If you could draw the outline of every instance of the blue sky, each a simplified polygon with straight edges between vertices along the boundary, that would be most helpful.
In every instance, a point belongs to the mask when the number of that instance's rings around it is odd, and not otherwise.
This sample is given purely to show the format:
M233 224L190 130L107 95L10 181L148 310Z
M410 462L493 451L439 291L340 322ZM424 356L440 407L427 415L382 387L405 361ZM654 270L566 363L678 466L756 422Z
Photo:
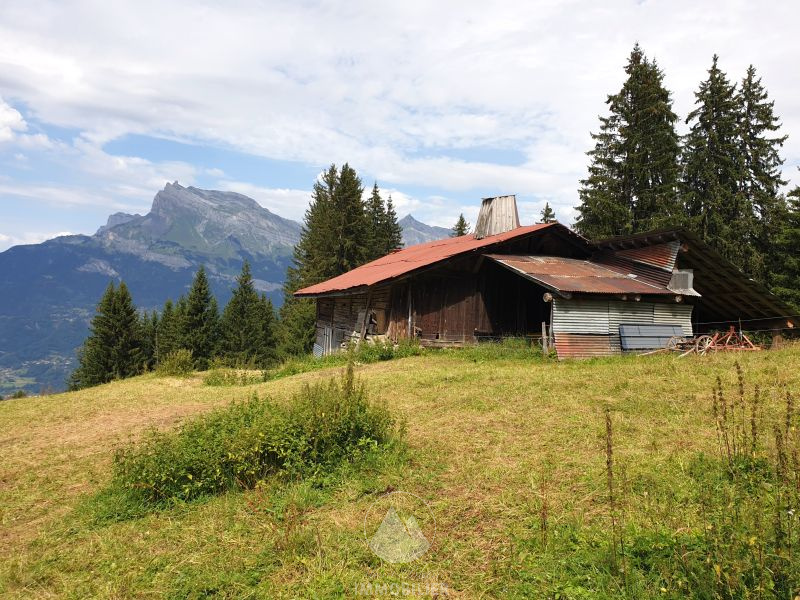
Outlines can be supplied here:
M547 200L563 222L571 223L593 131L607 95L621 86L624 63L635 40L662 65L679 115L686 116L715 51L732 80L739 80L750 62L758 69L790 137L784 149L786 178L800 184L800 80L797 76L799 4L775 1L766 12L760 3L667 1L549 2L264 2L142 1L134 2L7 0L0 5L0 249L65 233L93 233L113 211L147 212L153 196L167 181L246 193L282 216L301 220L315 176L331 162L353 164L368 187L375 181L394 198L401 216L407 213L432 224L450 226L461 211L473 221L482 196L517 193L522 221L532 223Z

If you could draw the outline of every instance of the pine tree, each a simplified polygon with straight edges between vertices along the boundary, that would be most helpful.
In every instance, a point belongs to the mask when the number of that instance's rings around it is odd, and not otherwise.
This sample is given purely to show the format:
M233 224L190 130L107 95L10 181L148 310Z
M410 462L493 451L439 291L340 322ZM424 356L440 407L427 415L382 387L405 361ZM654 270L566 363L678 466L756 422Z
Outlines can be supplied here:
M788 196L788 201L775 242L776 254L782 257L782 263L772 274L772 291L793 306L796 312L800 315L800 253L797 249L800 249L800 186L796 186Z
M274 321L274 311L270 301L264 296L259 297L255 289L249 263L245 260L241 273L237 278L237 286L223 312L220 324L222 335L222 355L233 364L264 366L273 361L275 356Z
M711 69L695 94L697 107L689 115L686 122L692 125L684 144L684 200L690 227L706 242L744 271L750 273L755 262L753 240L755 233L755 221L752 208L741 188L741 183L745 178L746 169L739 138L740 109L735 87L718 67L718 57L714 55Z
M217 329L219 316L216 301L212 295L204 267L200 266L195 276L186 300L185 310L182 316L182 347L191 351L197 369L202 370L207 368L210 360L215 353L218 333Z
M542 209L540 217L540 223L547 224L552 223L557 221L555 213L551 207L550 208L549 202L546 202L545 207Z
M452 229L451 237L457 237L469 234L470 228L470 224L466 220L462 214L460 214L458 219Z
M625 68L627 78L619 93L608 96L609 116L600 118L600 132L592 135L596 147L588 153L591 159L587 178L581 181L579 215L575 226L580 233L589 238L600 238L653 229L678 222L681 217L678 196L680 144L675 128L678 116L673 112L670 92L663 85L664 74L655 61L649 61L636 43Z
M140 372L142 365L141 335L139 318L126 285L122 281L117 289L111 281L97 307L97 313L90 324L90 334L79 353L79 366L71 375L69 381L69 389L77 389L102 384L113 380L132 376Z
M775 135L780 128L779 118L774 114L774 101L769 101L768 96L754 67L750 65L742 82L737 99L739 106L739 138L740 152L744 161L743 179L740 184L746 210L751 210L754 221L753 239L746 241L754 246L753 259L747 270L753 277L769 285L773 282L770 273L780 271L785 257L778 252L774 241L781 228L783 216L786 212L786 202L779 190L788 183L782 178L781 167L784 161L780 156L780 150L788 136Z

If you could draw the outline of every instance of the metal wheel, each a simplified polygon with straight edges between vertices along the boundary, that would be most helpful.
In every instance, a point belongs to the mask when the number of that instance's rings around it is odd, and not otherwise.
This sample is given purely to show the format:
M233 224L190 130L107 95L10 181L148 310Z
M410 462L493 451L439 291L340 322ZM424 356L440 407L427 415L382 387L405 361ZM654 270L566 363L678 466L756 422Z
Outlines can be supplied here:
M703 355L707 354L713 350L713 340L712 336L707 335L703 335L698 337L695 343L695 349L698 354Z

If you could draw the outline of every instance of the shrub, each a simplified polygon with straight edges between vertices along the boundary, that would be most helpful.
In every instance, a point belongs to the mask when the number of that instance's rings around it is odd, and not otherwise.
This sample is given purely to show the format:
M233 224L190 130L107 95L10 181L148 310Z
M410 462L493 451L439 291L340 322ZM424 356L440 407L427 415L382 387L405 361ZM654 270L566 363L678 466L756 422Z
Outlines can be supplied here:
M232 405L189 422L175 432L163 433L152 431L137 445L118 450L114 457L112 486L122 490L130 497L152 505L191 500L237 488L251 488L268 477L279 475L295 477L320 474L334 469L338 464L358 458L364 451L387 445L402 434L386 407L369 402L363 386L355 381L351 362L342 378L307 386L286 406L253 396L249 401Z
M160 376L186 376L192 373L194 368L193 364L192 351L185 349L178 349L167 354L158 364L156 368L156 374Z

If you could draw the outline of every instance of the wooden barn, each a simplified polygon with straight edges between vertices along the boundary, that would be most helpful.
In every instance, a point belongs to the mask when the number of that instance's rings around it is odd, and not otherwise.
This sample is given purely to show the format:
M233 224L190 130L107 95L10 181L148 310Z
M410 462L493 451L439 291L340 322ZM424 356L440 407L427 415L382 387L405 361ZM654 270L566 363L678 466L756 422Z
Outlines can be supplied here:
M595 242L589 241L559 223L520 226L514 196L484 199L475 233L407 247L331 279L298 291L295 296L317 298L317 355L340 351L350 341L373 338L395 340L412 337L427 345L460 345L503 336L542 336L555 345L559 357L599 356L663 346L671 335L688 335L741 322L756 323L758 329L794 327L798 324L785 304L746 276L693 235L680 229L658 231Z

